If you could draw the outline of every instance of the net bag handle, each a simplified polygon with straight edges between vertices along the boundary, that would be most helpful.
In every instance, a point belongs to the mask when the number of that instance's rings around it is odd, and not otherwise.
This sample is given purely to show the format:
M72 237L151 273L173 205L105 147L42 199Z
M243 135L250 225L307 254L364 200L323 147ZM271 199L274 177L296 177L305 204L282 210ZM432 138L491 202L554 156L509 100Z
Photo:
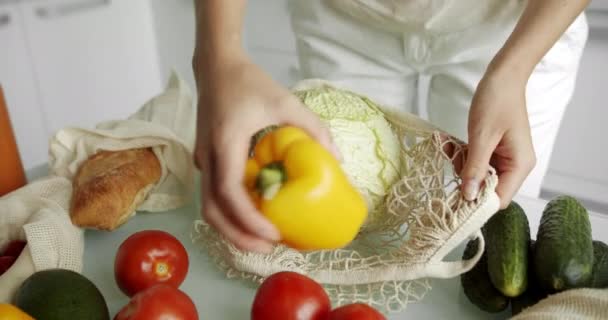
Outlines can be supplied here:
M475 210L471 215L449 239L437 251L430 259L428 265L428 276L432 278L449 278L457 276L470 270L479 260L484 251L485 243L481 228L491 217L494 214L499 210L500 200L497 194L493 191L497 181L496 175L492 174L486 181L486 188L483 202ZM478 249L475 255L470 259L454 261L444 261L451 251L463 243L472 233L479 241Z

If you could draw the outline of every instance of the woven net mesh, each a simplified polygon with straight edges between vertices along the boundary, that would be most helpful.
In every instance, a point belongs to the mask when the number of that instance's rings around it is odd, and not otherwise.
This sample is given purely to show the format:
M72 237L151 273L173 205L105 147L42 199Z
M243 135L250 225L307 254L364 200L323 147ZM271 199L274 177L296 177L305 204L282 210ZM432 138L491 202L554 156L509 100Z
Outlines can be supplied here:
M390 312L403 310L409 303L421 300L431 290L430 279L434 277L449 277L467 271L467 267L450 273L440 268L446 255L466 238L472 237L495 210L495 205L483 208L492 198L496 181L494 173L490 172L476 201L464 201L460 191L460 179L456 173L466 157L466 146L460 141L438 130L433 129L413 116L391 118L386 115L402 143L402 176L391 188L379 210L384 210L382 222L363 228L351 244L343 249L303 252L278 244L270 254L263 254L240 251L202 220L195 222L192 237L215 261L226 273L229 278L245 279L260 283L268 276L279 271L295 271L306 275L322 284L336 306L357 302L366 303L378 309Z

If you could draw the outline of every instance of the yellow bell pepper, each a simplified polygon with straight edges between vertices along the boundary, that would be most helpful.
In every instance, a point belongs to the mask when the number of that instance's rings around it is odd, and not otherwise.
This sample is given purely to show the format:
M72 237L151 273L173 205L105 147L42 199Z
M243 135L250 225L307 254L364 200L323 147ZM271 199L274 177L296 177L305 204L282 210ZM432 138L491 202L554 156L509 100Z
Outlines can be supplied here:
M0 319L5 320L33 320L35 319L24 312L20 309L13 305L5 303L0 303Z
M258 209L278 228L284 244L300 250L334 249L343 247L353 240L367 217L367 205L362 195L350 182L333 155L301 129L286 125L266 133L253 148L251 157L247 161L244 183Z

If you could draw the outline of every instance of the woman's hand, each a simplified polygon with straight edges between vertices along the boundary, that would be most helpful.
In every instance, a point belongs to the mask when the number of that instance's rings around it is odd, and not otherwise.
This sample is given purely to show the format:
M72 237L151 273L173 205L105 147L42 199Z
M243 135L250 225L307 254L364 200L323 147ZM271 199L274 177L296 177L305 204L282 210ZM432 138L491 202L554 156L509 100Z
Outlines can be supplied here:
M461 174L463 181L463 191L466 199L473 200L478 193L479 185L487 173L487 169L489 162L497 169L499 176L498 194L501 200L501 208L505 208L509 203L535 165L536 159L532 143L525 101L525 88L528 79L541 59L589 4L590 0L571 0L567 1L528 1L526 7L512 33L494 58L479 85L474 96L469 114L469 147L468 159Z
M199 86L199 98L195 162L202 172L202 198L204 219L237 247L248 251L267 252L271 249L272 243L280 239L279 231L255 208L242 183L251 137L258 131L270 125L285 124L297 126L305 130L336 155L328 129L322 124L315 114L301 104L299 100L287 90L275 82L254 64L243 54L212 65L204 70L197 70L197 78Z
M535 166L536 158L532 142L525 98L525 90L526 82L524 78L515 76L507 72L503 73L489 70L479 84L473 99L469 115L468 125L469 145L467 159L461 174L463 181L463 192L467 200L472 200L476 198L481 184L486 176L490 165L496 169L499 177L499 181L496 191L501 201L501 208L506 208L528 175Z

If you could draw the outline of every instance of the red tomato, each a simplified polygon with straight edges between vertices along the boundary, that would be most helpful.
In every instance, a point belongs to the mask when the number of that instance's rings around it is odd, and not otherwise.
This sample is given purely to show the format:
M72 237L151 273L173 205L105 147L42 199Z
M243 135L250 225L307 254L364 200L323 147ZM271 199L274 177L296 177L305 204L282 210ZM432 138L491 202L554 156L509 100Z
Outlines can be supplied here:
M4 256L0 257L0 275L4 274L13 264L16 261L17 257L11 256Z
M0 256L9 256L18 257L24 248L26 244L26 242L21 240L16 240L9 242L9 243Z
M176 288L167 284L157 284L143 291L141 291L132 297L128 304L123 307L115 316L113 320L164 320L168 319L175 320L198 320L198 313L195 305L188 295Z
M346 305L337 308L332 311L329 316L329 320L387 320L380 312L368 305L363 303L355 303L353 304Z
M132 235L123 242L118 250L114 265L116 282L125 295L131 296L156 284L163 283L179 288L185 279L189 266L189 260L187 252L179 240L167 232L156 230L139 231Z
M326 320L331 309L330 299L320 284L305 276L294 272L280 272L272 275L266 279L258 289L252 306L251 315L251 320Z

